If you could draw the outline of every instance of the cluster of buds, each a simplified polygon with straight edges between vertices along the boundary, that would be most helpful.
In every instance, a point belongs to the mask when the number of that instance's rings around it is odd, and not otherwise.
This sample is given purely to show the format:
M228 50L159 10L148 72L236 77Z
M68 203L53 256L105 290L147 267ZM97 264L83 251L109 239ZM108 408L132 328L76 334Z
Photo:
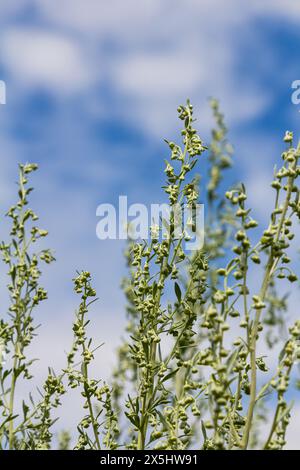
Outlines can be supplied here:
M193 118L193 107L191 103L187 100L187 105L182 107L182 105L178 107L178 114L180 119L184 121L185 127L182 131L182 135L184 136L183 142L187 149L187 152L193 157L202 154L206 148L203 144L202 140L198 135L196 129L192 128Z
M34 422L30 423L28 427L30 428L29 437L29 449L31 446L30 441L34 441L33 448L39 450L45 450L50 449L51 441L53 436L51 430L51 428L56 420L51 417L51 412L53 408L56 408L61 405L60 399L66 392L65 388L62 381L62 377L56 376L50 370L48 376L43 386L44 394L42 399L36 408L34 415ZM29 408L24 403L23 407L24 417L26 421Z
M195 398L190 394L184 392L183 396L175 400L174 406L166 406L163 411L167 427L167 432L166 436L168 449L174 449L179 450L185 448L187 443L192 435L192 429L189 423L191 414L196 417L199 417L201 413L197 405Z
M216 123L216 128L212 132L212 139L210 146L209 163L210 161L209 180L207 187L208 196L209 202L218 199L217 190L222 179L222 171L227 168L231 167L232 163L232 147L227 140L227 129L224 123L224 117L219 108L219 104L217 100L211 98L210 103Z
M272 379L271 386L277 391L277 405L276 418L274 421L270 435L265 448L272 450L279 450L283 448L286 443L285 435L290 419L290 408L285 399L285 395L289 384L291 371L293 364L300 359L300 321L298 320L289 330L290 336L288 341L287 341L281 354L281 359L278 368L279 372L276 378Z
M196 162L197 161L193 158L202 154L206 148L203 143L196 130L192 127L193 119L193 107L188 100L187 106L179 106L178 111L180 119L184 121L184 128L181 132L183 137L183 142L184 148L182 151L181 147L173 142L166 141L171 151L171 160L176 160L180 163L180 167L177 173L172 164L166 160L166 165L165 172L167 176L167 184L164 188L165 192L169 195L169 200L171 205L175 204L178 200L179 195L182 182L186 179L186 175L192 170ZM188 205L194 203L198 198L198 193L196 189L196 184L191 183L191 184L186 185L183 191L187 198Z

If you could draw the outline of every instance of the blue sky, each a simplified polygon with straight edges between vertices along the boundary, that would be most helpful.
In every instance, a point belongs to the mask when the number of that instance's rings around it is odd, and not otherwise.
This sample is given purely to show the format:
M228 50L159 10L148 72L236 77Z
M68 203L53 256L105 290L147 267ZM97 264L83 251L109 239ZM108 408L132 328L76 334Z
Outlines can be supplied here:
M70 335L68 329L76 303L71 281L77 268L92 271L100 300L95 310L95 331L100 341L106 341L102 366L104 375L108 374L112 361L112 351L118 343L124 321L124 301L119 285L125 270L122 254L122 244L116 241L99 242L95 234L97 205L103 202L115 202L120 194L127 194L130 202L160 202L163 164L166 153L163 137L175 139L179 128L176 113L177 105L190 98L195 106L200 134L207 143L212 122L207 100L210 95L219 98L230 129L230 138L236 149L232 180L244 180L249 189L250 201L260 219L266 213L273 192L267 187L272 177L271 170L281 154L283 134L287 128L299 135L300 113L296 106L291 103L291 82L300 78L299 63L300 39L300 6L297 0L258 1L217 0L8 0L2 2L0 20L0 78L7 84L7 104L0 107L1 172L0 177L0 209L2 214L13 200L17 162L34 161L39 163L40 170L34 177L35 192L31 203L39 213L43 226L49 229L48 244L56 250L57 263L48 269L44 279L50 299L40 310L43 327L34 349L43 359L36 372L44 376L49 361L56 366L61 365Z

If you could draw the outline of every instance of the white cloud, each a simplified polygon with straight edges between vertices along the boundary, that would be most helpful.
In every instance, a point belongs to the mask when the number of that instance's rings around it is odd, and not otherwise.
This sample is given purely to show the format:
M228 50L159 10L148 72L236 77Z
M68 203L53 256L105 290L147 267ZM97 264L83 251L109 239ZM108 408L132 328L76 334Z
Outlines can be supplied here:
M137 96L147 95L153 98L158 95L163 96L167 94L181 93L184 88L194 90L207 76L205 69L198 67L196 62L189 56L185 57L183 53L179 54L175 53L169 54L147 54L139 53L119 62L116 68L116 72L114 78L120 88L127 93L131 93L133 98Z
M148 133L161 134L172 129L172 115L174 107L188 96L197 101L216 92L222 100L225 111L230 109L231 123L253 118L261 113L269 103L270 97L268 92L253 84L247 87L233 81L236 54L242 40L247 41L247 26L253 17L261 11L258 1L241 9L236 0L204 0L200 2L193 0L182 1L136 0L103 2L95 0L46 0L36 3L36 7L44 21L52 28L57 27L65 31L80 34L82 45L85 55L92 55L101 66L104 75L114 88L119 97L121 116L125 108L126 118L133 119L135 127L139 125ZM63 72L65 65L56 65L54 60L54 68L50 61L41 78L46 84L56 73L56 67ZM129 99L134 112L126 114L126 104ZM106 51L105 44L113 44L116 48ZM81 72L86 68L82 66L77 80L82 84ZM70 74L66 74L66 82L70 83ZM75 66L76 70L78 61L74 60ZM267 13L271 13L270 7Z
M259 1L261 0L256 0L253 4L253 11L262 14L268 14L277 15L290 21L297 21L300 16L300 6L298 1L292 0L276 0L276 3L272 0L268 0L264 2Z
M289 20L298 19L300 12L299 4L294 0L267 0L263 2L256 0L244 4L242 9L239 0L187 0L183 2L179 0L145 0L141 2L137 0L113 0L109 2L96 0L46 0L41 1L33 0L36 5L47 20L86 33L101 35L118 31L119 35L127 38L139 31L145 30L145 26L149 30L155 31L157 23L164 23L167 28L177 26L173 31L173 36L187 33L191 24L197 20L200 29L206 29L207 21L213 19L215 26L230 22L232 25L259 15L284 16ZM189 19L188 24L183 20Z
M118 31L122 36L130 35L134 31L128 27L134 24L138 27L147 22L148 24L160 14L162 6L160 1L154 0L145 0L142 2L135 0L126 0L126 2L121 0L100 1L96 0L44 0L41 2L35 0L36 6L44 17L49 21L88 34L97 35L101 36L105 34L115 35Z
M16 28L4 31L2 35L2 62L14 80L18 82L19 87L27 86L48 88L58 94L62 93L66 94L78 91L88 86L93 79L94 72L89 63L84 57L83 52L78 44L67 37L62 35L57 32L48 32L42 29L28 28Z
M115 93L119 95L120 116L130 99L135 112L124 117L134 120L135 126L140 125L148 133L168 132L173 127L170 123L174 107L188 96L199 102L201 97L217 93L222 100L226 113L231 116L230 125L256 117L267 107L272 97L269 91L254 83L250 86L234 82L236 61L241 41L247 41L247 27L256 15L271 15L279 12L279 6L273 11L269 1L263 9L257 0L240 8L237 0L205 0L201 2L188 0L183 4L179 1L146 0L142 2L136 0L103 2L95 0L46 0L39 2L27 0L28 5L34 4L45 25L44 30L18 29L3 33L3 56L4 64L21 85L26 84L43 86L65 94L87 88L94 81L99 80L99 71L113 85ZM106 44L112 44L117 47L106 51Z

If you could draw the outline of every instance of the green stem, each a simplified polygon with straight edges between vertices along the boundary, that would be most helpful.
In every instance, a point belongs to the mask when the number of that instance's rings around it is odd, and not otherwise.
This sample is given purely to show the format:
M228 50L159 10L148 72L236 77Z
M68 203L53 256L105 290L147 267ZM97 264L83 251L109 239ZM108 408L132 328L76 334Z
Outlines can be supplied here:
M9 403L9 414L11 418L9 422L9 449L11 450L13 449L14 437L14 420L12 419L14 411L14 400L16 384L16 373L15 373L17 366L18 359L15 356L12 372L12 378L10 394Z

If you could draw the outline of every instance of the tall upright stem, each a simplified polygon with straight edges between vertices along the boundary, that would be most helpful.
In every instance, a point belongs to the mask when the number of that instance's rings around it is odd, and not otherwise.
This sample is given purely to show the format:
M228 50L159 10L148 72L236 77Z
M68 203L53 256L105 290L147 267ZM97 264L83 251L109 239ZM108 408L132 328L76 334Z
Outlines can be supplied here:
M254 322L250 334L250 361L251 375L250 394L250 398L242 444L242 449L247 449L249 442L250 433L252 425L255 405L256 401L257 375L256 364L256 349L258 330L262 310L258 309L256 312ZM263 280L259 296L262 303L265 299L269 285L271 279L275 268L280 258L280 257L274 255L273 249L272 248L269 256L265 274ZM287 184L287 192L283 208L274 240L274 245L278 242L284 225L284 221L288 210L294 183L295 176L289 176ZM298 158L296 157L291 169L295 172ZM300 149L300 144L299 143L296 153L298 153Z

